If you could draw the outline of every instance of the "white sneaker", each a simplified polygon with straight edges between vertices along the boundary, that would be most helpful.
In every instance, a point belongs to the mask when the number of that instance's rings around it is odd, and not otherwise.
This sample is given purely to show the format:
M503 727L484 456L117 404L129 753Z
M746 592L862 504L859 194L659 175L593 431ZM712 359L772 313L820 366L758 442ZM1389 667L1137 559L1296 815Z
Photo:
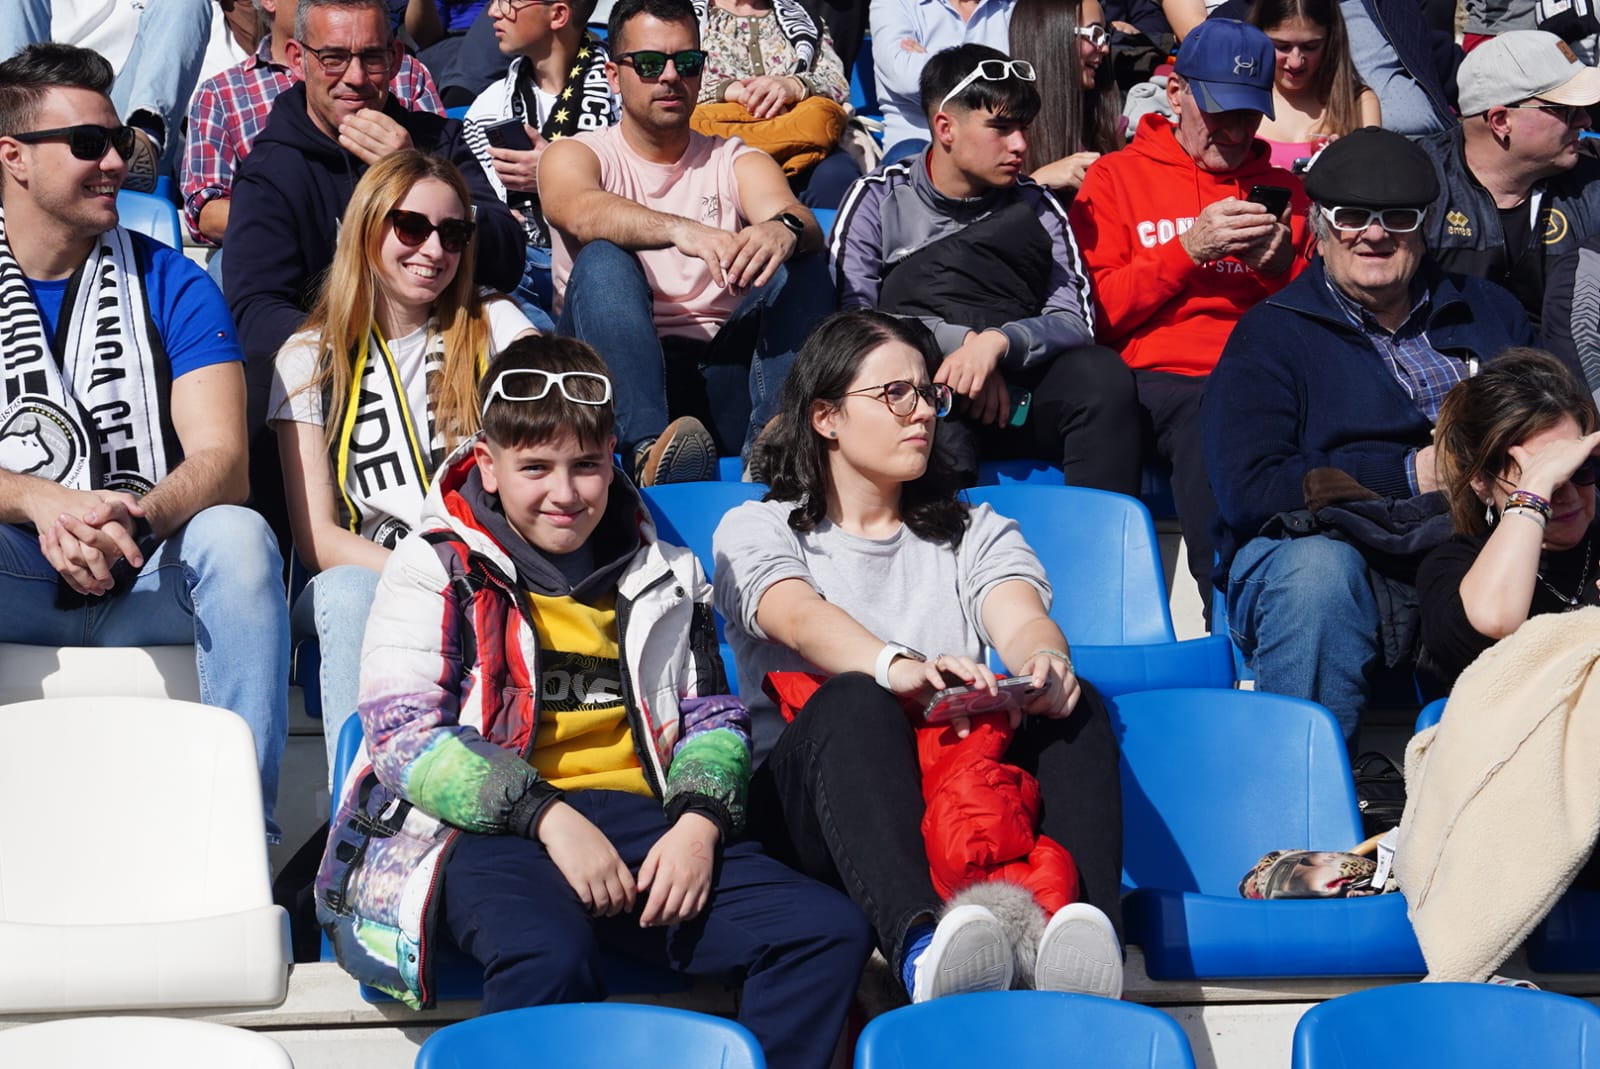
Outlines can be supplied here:
M1122 949L1111 923L1103 912L1088 903L1080 902L1066 905L1052 917L1040 939L1035 970L1035 988L1041 990L1085 993L1114 999L1121 997L1123 986L1123 968Z
M912 1002L919 1003L947 995L1008 989L1013 973L1013 956L999 921L989 910L977 905L962 905L948 912L937 925L931 943L917 963Z

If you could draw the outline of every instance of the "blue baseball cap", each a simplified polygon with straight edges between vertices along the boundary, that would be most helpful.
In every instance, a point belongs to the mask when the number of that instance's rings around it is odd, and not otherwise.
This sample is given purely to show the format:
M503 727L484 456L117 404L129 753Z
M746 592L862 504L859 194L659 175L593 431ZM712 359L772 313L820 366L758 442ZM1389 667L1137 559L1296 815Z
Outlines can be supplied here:
M1212 18L1200 23L1182 42L1177 53L1175 71L1190 83L1195 98L1202 111L1212 113L1234 110L1252 110L1274 119L1272 88L1275 74L1274 47L1262 29L1235 20Z

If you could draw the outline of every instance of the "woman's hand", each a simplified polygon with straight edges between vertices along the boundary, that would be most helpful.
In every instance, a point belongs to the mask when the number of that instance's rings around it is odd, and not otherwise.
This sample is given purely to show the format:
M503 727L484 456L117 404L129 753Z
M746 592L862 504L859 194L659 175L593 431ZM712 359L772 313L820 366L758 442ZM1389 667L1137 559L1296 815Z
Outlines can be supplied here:
M1033 654L1020 668L1019 675L1032 677L1032 695L1023 705L1024 712L1055 718L1063 718L1071 714L1081 695L1081 686L1070 661L1065 655L1065 651L1049 651L1041 649Z
M1030 176L1033 180L1054 190L1070 190L1074 192L1080 187L1089 168L1100 156L1100 152L1084 151L1072 154L1044 165L1033 172Z
M1535 453L1520 445L1511 446L1509 456L1519 465L1520 475L1512 481L1516 487L1548 499L1600 446L1600 430L1579 438L1552 441Z
M998 693L997 678L988 667L967 656L944 654L923 662L901 657L893 662L888 673L892 691L898 696L925 699L934 691L962 684L976 685L993 696ZM970 733L970 719L956 716L950 722L959 738L965 738ZM1013 728L1021 720L1018 715L1013 717Z
M804 97L804 91L795 77L763 75L734 81L728 85L724 93L724 99L741 104L757 119L769 119L785 113Z

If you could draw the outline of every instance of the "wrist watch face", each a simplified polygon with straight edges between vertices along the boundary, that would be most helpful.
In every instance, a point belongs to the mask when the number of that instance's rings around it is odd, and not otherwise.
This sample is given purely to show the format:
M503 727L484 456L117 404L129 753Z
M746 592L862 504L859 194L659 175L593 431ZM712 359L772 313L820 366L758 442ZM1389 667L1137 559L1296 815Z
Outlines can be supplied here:
M799 218L791 213L782 213L775 218L789 229L797 236L801 235L804 230L804 224Z

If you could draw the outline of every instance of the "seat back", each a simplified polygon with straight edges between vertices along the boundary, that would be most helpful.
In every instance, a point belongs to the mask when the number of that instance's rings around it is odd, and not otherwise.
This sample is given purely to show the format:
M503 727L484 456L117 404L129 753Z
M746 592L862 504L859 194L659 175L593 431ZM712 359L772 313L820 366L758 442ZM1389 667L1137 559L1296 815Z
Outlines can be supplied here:
M189 1066L226 1067L230 1069L293 1069L293 1063L286 1050L270 1037L241 1028L170 1017L122 1017L83 1017L45 1022L0 1030L0 1065L27 1066L37 1069L102 1069L113 1064L121 1069L167 1069Z
M0 820L0 922L42 925L150 924L213 917L272 906L263 813L253 739L245 723L232 712L188 702L145 698L41 699L0 708L0 813L48 815L48 819Z
M644 488L642 494L656 524L658 537L663 541L685 547L694 552L708 578L713 572L712 540L716 528L727 511L748 501L759 500L769 488L763 483L705 481L661 485Z
M1124 694L1106 701L1121 747L1125 885L1237 897L1240 879L1266 852L1279 849L1348 850L1364 839L1346 748L1336 720L1318 704L1290 697L1250 691L1191 689Z
M1123 495L1078 487L1015 484L974 487L966 492L972 504L988 503L1001 515L1014 519L1044 566L1055 593L1050 613L1071 643L1095 645L1147 644L1176 641L1159 549L1150 515L1140 501Z
M159 195L122 189L117 196L117 206L120 226L144 234L174 249L182 249L182 233L177 209L171 201Z
M1551 1065L1600 1066L1600 1007L1569 996L1492 984L1446 983L1405 983L1359 991L1323 1002L1304 1013L1294 1032L1292 1066L1296 1069L1368 1069L1376 1063L1394 1069L1421 1069Z
M130 647L63 647L0 643L0 705L42 698L98 697L134 697L169 698L199 702L200 696L193 645Z
M855 1069L969 1069L973 1066L990 1065L1033 1069L1046 1066L1084 1064L1100 1069L1193 1069L1195 1064L1189 1042L1176 1020L1158 1010L1094 996L1054 992L1010 991L951 996L891 1011L872 1020L862 1032L855 1051Z
M415 1069L510 1069L533 1065L560 1065L565 1069L611 1069L618 1066L647 1066L651 1069L765 1069L764 1056L754 1036L731 1020L666 1007L623 1003L554 1004L502 1012L454 1024L435 1032L418 1051Z

